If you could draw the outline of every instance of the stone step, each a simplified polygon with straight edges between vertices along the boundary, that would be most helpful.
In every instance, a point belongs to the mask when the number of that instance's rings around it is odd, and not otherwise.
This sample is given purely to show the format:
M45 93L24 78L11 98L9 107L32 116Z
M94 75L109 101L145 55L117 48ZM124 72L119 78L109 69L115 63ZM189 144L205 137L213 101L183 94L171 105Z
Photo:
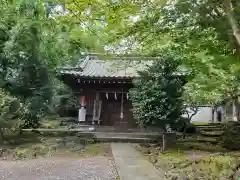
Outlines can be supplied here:
M222 135L223 135L224 131L207 131L209 132L205 131L200 131L200 133L202 136L209 137L218 137Z
M112 132L93 132L94 135L98 137L102 137L100 136L107 137L123 137L138 138L145 138L160 139L162 138L162 134L152 133L128 133Z
M225 126L195 126L198 128L210 129L217 128L223 128Z
M105 142L119 142L132 143L136 143L151 142L159 142L159 140L151 138L143 137L134 137L124 136L126 137L122 136L111 136L113 137L107 136L96 136L96 138L98 141Z
M94 131L94 128L84 127L81 127L72 129L65 128L49 129L38 128L36 129L22 129L22 131L27 131L25 132L29 131L31 132L32 131L47 132L90 132Z
M222 131L224 129L222 128L198 128L202 131L210 132L213 131Z
M132 133L114 132L92 132L96 139L100 141L109 142L122 142L133 143L150 142L157 142L162 141L162 134L158 133L152 133L136 132ZM81 132L77 134L80 136L84 133L81 133Z

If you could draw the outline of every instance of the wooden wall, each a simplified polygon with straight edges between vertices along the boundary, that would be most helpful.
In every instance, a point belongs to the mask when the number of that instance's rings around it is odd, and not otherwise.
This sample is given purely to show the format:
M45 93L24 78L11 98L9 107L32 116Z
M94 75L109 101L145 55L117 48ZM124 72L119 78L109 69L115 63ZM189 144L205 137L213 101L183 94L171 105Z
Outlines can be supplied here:
M121 121L125 122L127 123L129 127L134 127L136 126L136 122L133 117L132 111L132 104L131 102L127 97L126 93L124 93L123 110L123 118L122 120L120 119L121 109L121 98L122 94L120 93L116 93L117 99L115 99L114 91L115 92L120 92L120 90L118 89L100 89L100 101L102 101L101 118L100 116L101 124L104 125L108 126L112 126L116 125L116 123ZM89 125L92 121L93 111L94 101L96 97L96 93L97 91L98 90L86 88L88 89L84 89L84 90L81 94L86 96L87 98L87 107L86 105L87 111L87 116L86 120ZM111 93L108 93L108 98L106 97L106 93L103 91L109 92Z

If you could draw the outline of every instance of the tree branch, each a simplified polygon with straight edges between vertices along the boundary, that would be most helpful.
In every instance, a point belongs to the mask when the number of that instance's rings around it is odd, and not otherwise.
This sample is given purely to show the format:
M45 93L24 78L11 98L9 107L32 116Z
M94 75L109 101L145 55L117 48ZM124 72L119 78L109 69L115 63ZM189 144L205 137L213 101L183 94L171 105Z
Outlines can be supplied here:
M229 22L231 26L233 33L233 34L235 37L237 41L239 47L240 45L240 29L238 24L234 16L233 11L233 6L231 0L224 0L223 5L224 5L224 9L227 16Z
M197 113L199 109L198 107L194 107L196 108L192 108L193 113L191 114L190 119L191 120L193 116L195 116Z

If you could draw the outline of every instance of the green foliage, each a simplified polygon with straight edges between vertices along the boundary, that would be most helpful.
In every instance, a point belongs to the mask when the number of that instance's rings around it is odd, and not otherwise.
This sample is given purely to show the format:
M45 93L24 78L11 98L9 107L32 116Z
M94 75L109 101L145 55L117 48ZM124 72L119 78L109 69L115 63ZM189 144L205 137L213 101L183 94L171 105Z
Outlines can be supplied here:
M40 128L52 129L56 129L60 127L60 121L59 120L51 119L44 119L46 120L42 120L41 123Z
M71 116L71 113L69 113L69 109L70 111L76 108L76 95L72 89L68 87L59 80L58 81L55 77L53 80L53 85L52 89L53 91L53 95L52 100L50 105L49 103L49 113L52 114L63 116Z
M163 54L167 53L182 59L182 65L191 71L192 75L185 86L184 99L187 104L194 105L216 103L227 95L231 96L239 94L239 80L238 76L239 72L239 45L236 41L235 35L231 28L231 24L227 18L225 13L226 9L224 3L211 0L201 1L190 0L184 1L154 1L148 2L139 0L134 2L129 8L124 6L124 2L118 2L122 12L126 12L131 17L135 17L136 20L131 21L123 16L117 16L118 21L122 25L113 27L113 23L109 22L105 28L109 35L110 39L114 39L113 44L120 48L124 43L124 52L135 54L148 55L154 56L159 54ZM234 13L231 14L238 20L238 13L234 12L239 10L239 4L232 1ZM111 26L111 31L106 28Z
M223 147L224 147L231 150L239 150L240 148L240 127L239 123L233 122L228 122L230 123L226 123L224 129L224 133L222 134L221 141L220 141Z
M189 124L186 128L185 133L193 134L197 132L197 127L193 124Z
M11 130L11 128L18 128L20 122L22 106L18 99L11 96L5 92L1 89L0 90L0 135L4 136L3 135L6 130Z
M0 87L19 99L24 105L24 122L22 125L25 127L37 127L40 119L48 114L53 112L54 101L53 97L56 97L55 78L55 68L59 65L73 65L75 61L79 59L80 52L87 48L81 44L76 42L79 37L79 33L72 36L71 31L73 29L72 25L68 28L69 23L64 23L58 15L54 10L56 4L40 0L33 3L35 1L22 1L14 0L12 1L3 1L0 6L1 7L1 11L0 30Z
M49 51L44 50L42 44L46 45L44 37L45 33L49 32L50 24L47 23L43 5L41 1L39 1L34 5L29 1L16 1L6 2L6 1L1 4L2 12L6 13L2 20L3 26L0 27L1 30L5 35L1 42L1 46L0 50L2 56L1 61L1 87L19 99L27 109L28 112L23 112L26 121L28 119L32 121L36 120L36 117L40 115L45 106L46 102L51 98L51 88L50 69L53 68L57 60L49 56ZM7 18L6 15L12 18ZM47 62L46 59L50 59Z
M140 76L134 83L134 87L131 91L131 97L133 104L133 110L135 118L138 120L138 123L147 126L155 125L164 127L164 125L169 124L171 125L179 119L183 111L183 103L181 98L183 90L183 84L182 77L176 75L178 68L180 62L176 59L170 56L166 56L159 60L154 62L146 71L140 72Z

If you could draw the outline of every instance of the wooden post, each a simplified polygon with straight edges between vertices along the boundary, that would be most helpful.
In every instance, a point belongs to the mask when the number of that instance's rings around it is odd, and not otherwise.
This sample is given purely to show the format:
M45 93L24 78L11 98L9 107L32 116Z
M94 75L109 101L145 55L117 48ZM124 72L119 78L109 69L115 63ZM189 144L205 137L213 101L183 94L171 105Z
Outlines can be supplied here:
M96 106L96 100L94 100L93 109L92 122L92 124L96 124L95 123L94 120L95 122L95 118Z
M97 116L98 124L100 124L101 108L102 108L102 101L99 101L98 104L98 112Z
M98 90L96 93L96 101L99 101L99 96L100 98Z
M162 136L162 151L164 152L166 149L166 144L165 133L163 133Z
M94 124L94 120L95 122L97 115L96 117L96 113L99 111L97 109L99 105L98 106L99 100L99 93L100 92L96 91L96 99L94 101L93 111L92 124Z
M124 102L123 93L123 88L122 90L121 103L121 111L120 118L122 121L123 117L123 102L124 104L123 100Z

